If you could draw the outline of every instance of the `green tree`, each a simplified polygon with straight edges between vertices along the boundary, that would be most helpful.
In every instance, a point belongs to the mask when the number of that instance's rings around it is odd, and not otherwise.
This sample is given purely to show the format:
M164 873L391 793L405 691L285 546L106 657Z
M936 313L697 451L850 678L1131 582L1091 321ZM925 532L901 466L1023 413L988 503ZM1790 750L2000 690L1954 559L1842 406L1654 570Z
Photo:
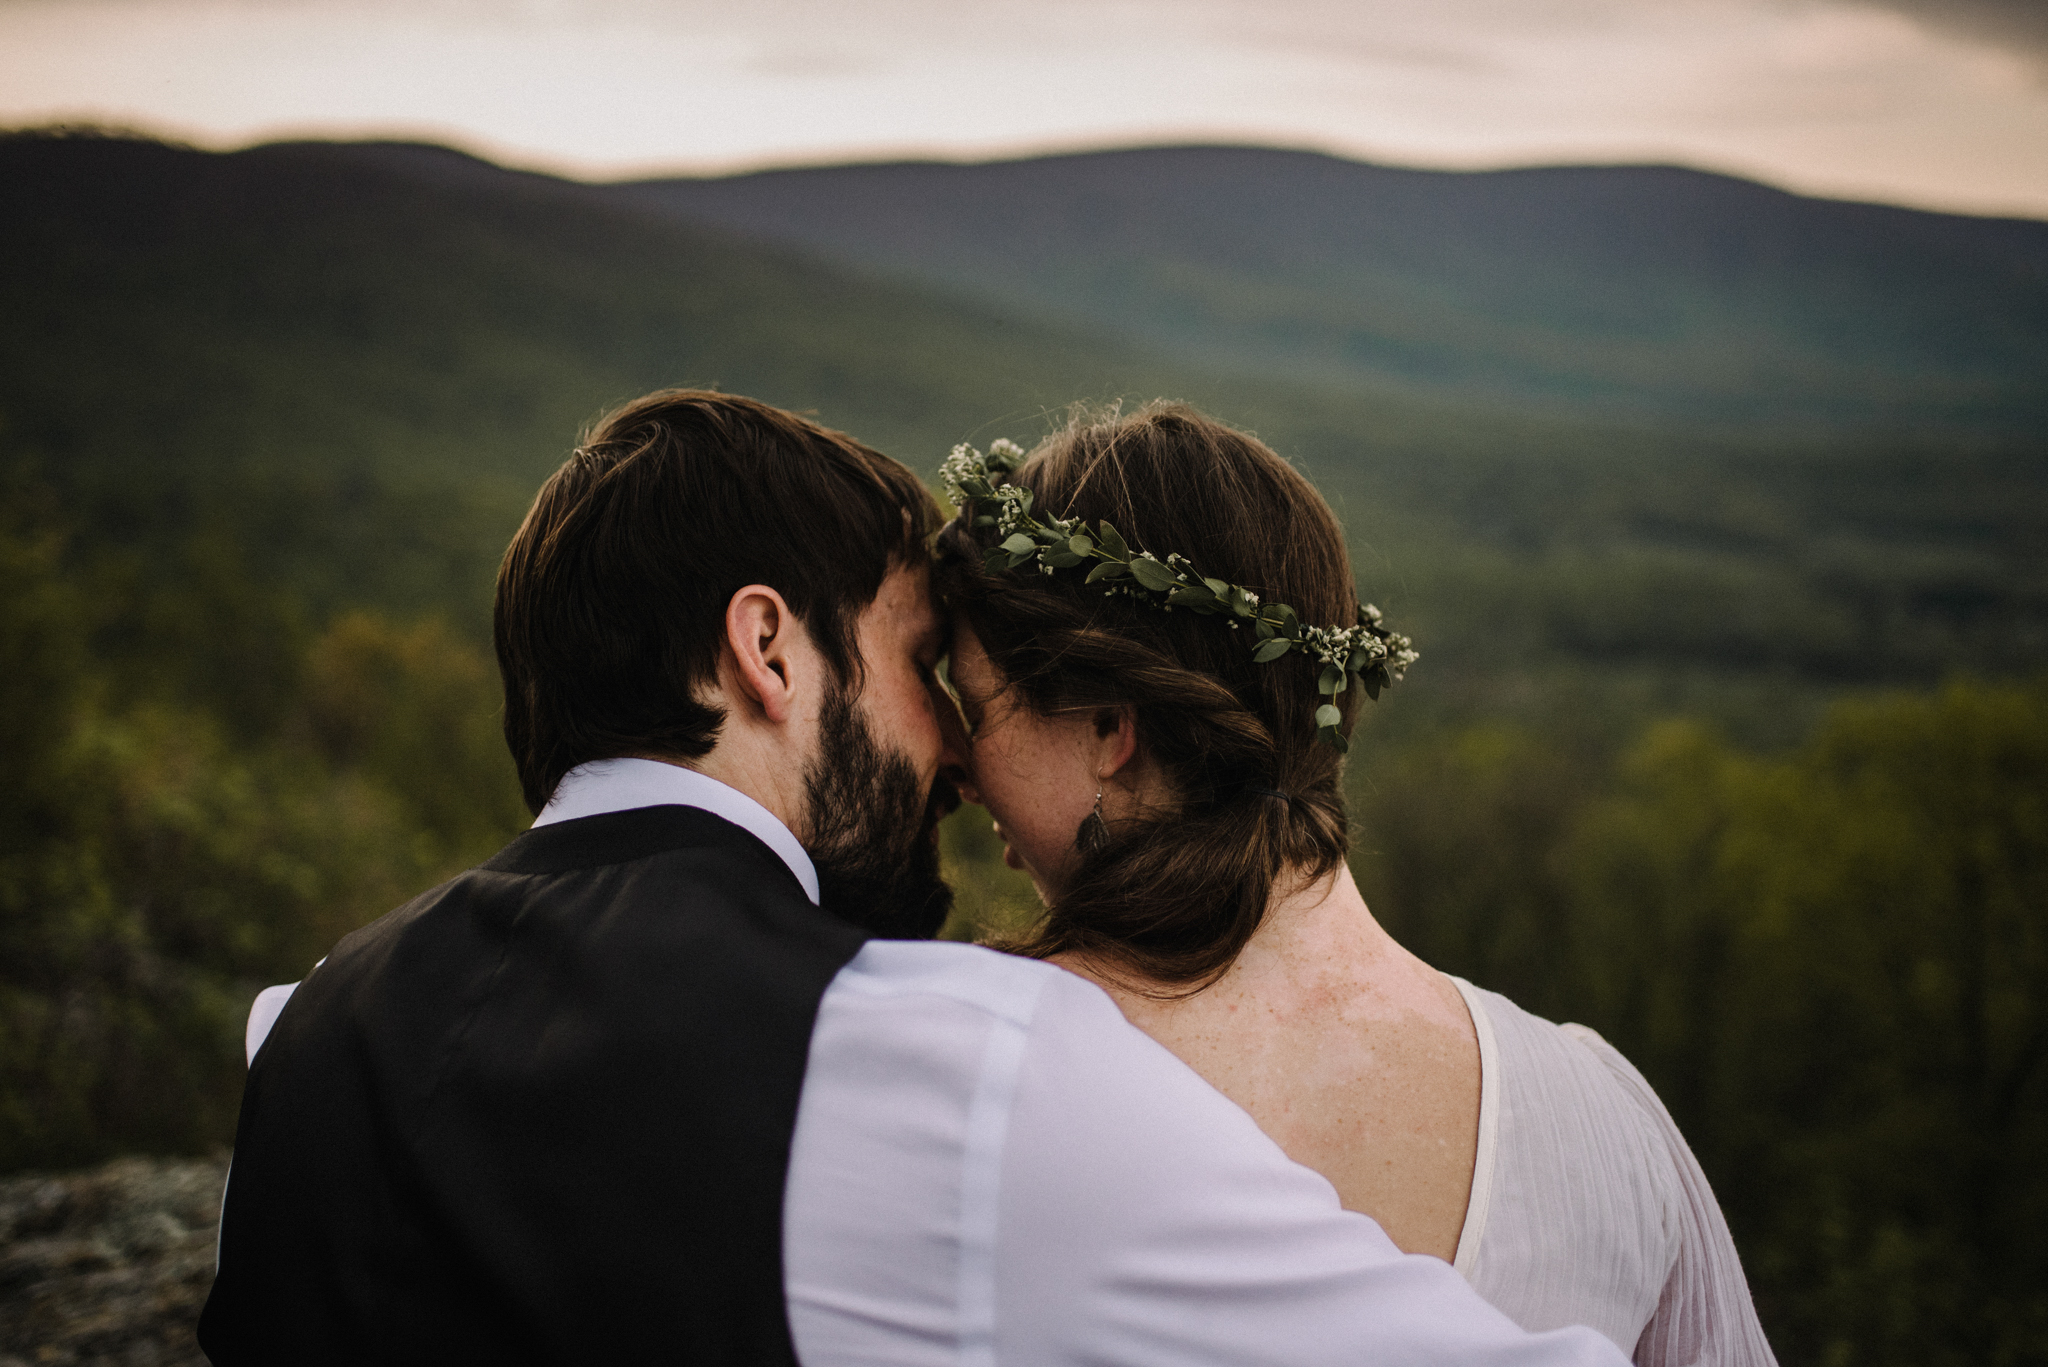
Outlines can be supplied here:
M2034 1160L2048 1142L2048 689L1955 682L1934 696L1899 695L1839 703L1812 741L1784 761L1739 756L1694 726L1659 727L1624 762L1617 791L1578 821L1565 857L1573 887L1571 929L1586 1018L1638 1062L1673 1108L1727 1207L1769 1327L1786 1358L1819 1362L2020 1363L2048 1354L2048 1265L2036 1234L2048 1210L2048 1185Z
M494 665L436 617L405 625L359 609L340 615L312 645L305 663L303 714L319 752L332 767L376 783L398 804L413 835L420 864L429 872L449 872L486 858L530 820L500 728L500 686Z
M1559 856L1574 821L1607 781L1602 760L1525 729L1486 725L1412 744L1354 782L1354 869L1371 908L1393 936L1429 963L1506 994L1540 1014L1570 1013L1579 1001L1577 954L1569 936L1572 907Z
M0 1168L77 1165L124 1150L189 1151L230 1139L242 1082L241 1029L250 997L264 984L298 978L343 935L498 845L525 820L497 727L495 673L477 650L433 621L402 626L363 613L345 615L277 668L277 640L215 642L208 670L165 669L154 692L126 654L108 664L94 587L107 583L104 562L70 570L46 503L12 500L0 536L0 724L9 781L0 785ZM229 621L250 595L200 576L155 595L160 609L198 629L220 605ZM194 687L214 669L253 653L270 719L250 716L248 690Z
M1812 1285L1812 1299L1792 1327L1830 1359L2009 1364L2048 1357L2048 1263L2039 1234L2048 1199L2037 1156L2048 1151L2048 690L1953 683L1938 695L1842 704L1812 744L1770 782L1729 847L1730 863L1753 871L1757 897L1746 929L1748 1054L1755 1070L1752 1091L1785 1132L1774 1169L1813 1203L1812 1219L1768 1223L1761 1202L1755 1216L1764 1239L1793 1251L1794 1282Z

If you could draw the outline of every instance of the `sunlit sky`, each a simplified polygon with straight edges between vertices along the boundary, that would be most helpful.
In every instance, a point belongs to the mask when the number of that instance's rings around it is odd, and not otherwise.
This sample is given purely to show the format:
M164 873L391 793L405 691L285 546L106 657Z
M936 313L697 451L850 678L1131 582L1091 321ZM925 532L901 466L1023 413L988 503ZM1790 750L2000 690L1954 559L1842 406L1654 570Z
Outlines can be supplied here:
M592 178L909 156L979 159L1025 152L1179 141L1268 142L1418 166L1482 167L1570 162L1672 161L1753 176L1798 190L1959 210L2048 216L2048 0L988 0L719 0L0 0L0 124L117 123L216 148L286 137L411 137L451 143L507 163Z

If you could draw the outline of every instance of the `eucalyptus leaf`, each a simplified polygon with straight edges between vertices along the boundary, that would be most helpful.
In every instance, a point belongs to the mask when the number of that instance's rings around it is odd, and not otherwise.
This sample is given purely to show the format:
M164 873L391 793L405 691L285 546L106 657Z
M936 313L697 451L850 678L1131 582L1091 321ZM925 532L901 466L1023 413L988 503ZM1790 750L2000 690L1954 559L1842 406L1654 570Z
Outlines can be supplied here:
M984 569L986 573L993 574L1007 568L1011 562L1009 554L1000 547L990 549L985 555L984 562Z
M997 519L991 514L980 514L973 521L974 527L987 527L991 528L997 526Z
M1275 630L1270 623L1261 618L1253 620L1256 634L1261 641L1267 641L1275 638Z
M1341 724L1342 716L1340 709L1333 704L1324 704L1318 708L1315 714L1315 723L1320 728L1335 728Z
M1341 693L1346 687L1347 673L1340 665L1327 665L1318 680L1318 689L1321 694L1331 695Z
M1127 544L1116 528L1104 518L1097 524L1098 538L1103 546L1119 561L1127 562L1131 560L1132 556Z
M1341 732L1334 726L1319 729L1318 738L1342 754L1348 752L1348 742Z
M1279 658L1289 652L1293 643L1283 638L1265 640L1255 649L1253 657L1255 663L1266 663Z
M1044 562L1060 569L1071 568L1083 563L1083 557L1065 549L1055 549L1045 553Z
M1172 571L1156 560L1137 558L1129 562L1130 573L1146 588L1156 591L1164 591L1173 587L1176 581Z
M1037 548L1033 546L1025 550L1010 552L1007 568L1014 568L1034 558Z
M1219 601L1227 601L1233 587L1226 582L1218 579L1204 577L1202 581Z
M1021 532L1012 534L1000 544L1003 549L1013 554L1024 553L1028 554L1036 549L1037 543L1029 536Z
M1195 586L1178 586L1169 593L1168 601L1172 606L1183 607L1205 614L1212 614L1220 608L1213 594L1204 588Z
M1106 561L1096 565L1087 576L1085 583L1093 583L1102 579L1125 577L1130 573L1124 564L1111 561Z
M1068 537L1068 547L1076 556L1087 556L1095 550L1095 540L1084 534L1076 534Z

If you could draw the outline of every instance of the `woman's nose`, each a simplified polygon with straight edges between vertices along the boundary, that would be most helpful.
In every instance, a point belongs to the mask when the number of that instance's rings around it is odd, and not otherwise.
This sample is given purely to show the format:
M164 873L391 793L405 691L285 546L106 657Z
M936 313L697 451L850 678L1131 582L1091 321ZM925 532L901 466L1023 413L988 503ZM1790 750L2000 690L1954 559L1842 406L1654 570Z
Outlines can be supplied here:
M941 745L938 760L938 774L956 787L965 801L981 805L981 800L972 783L969 761L971 748L958 704L944 688L934 683L932 688L934 712L939 726Z

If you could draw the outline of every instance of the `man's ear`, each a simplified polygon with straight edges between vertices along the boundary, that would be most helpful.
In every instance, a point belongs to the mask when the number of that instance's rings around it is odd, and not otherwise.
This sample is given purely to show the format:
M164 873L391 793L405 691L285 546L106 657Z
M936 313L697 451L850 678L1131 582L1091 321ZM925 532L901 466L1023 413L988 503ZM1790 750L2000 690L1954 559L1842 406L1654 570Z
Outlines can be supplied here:
M1107 780L1122 772L1131 762L1137 751L1137 734L1134 708L1127 706L1099 709L1093 719L1097 747L1095 769L1098 777Z
M733 684L740 696L753 702L767 721L784 725L791 719L795 685L792 667L803 627L776 589L757 584L740 588L729 602L725 616L725 643L733 674Z

